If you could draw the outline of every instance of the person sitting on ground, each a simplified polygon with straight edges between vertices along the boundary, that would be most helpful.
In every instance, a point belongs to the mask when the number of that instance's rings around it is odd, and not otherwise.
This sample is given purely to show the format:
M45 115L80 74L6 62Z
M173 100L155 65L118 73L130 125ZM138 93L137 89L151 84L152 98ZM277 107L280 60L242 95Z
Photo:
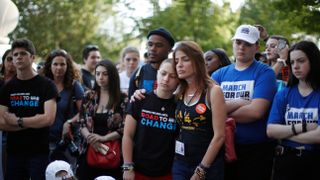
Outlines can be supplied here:
M46 171L46 180L56 180L60 178L63 180L76 180L76 179L69 163L66 162L61 160L57 160L52 162L47 166Z

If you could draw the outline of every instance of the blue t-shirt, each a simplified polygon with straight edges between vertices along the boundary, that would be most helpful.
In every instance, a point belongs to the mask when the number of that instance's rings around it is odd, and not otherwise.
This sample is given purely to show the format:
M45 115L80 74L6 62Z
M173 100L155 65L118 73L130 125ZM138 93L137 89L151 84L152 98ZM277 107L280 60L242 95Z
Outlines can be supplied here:
M226 101L234 99L242 99L251 100L260 98L261 99L265 99L272 102L274 95L277 90L276 79L274 71L268 66L258 62L254 61L249 67L245 69L240 71L236 69L234 64L231 64L218 70L213 73L211 77L220 85L223 91ZM262 142L270 140L269 139L266 134L267 115L266 117L256 121L248 123L237 123L236 126L235 138L235 142L239 144L249 144Z
M303 118L307 123L316 123L320 125L319 117L320 109L320 90L314 91L307 96L303 97L299 92L297 85L293 87L288 87L284 89L277 93L274 99L268 121L268 124L279 124L290 125L293 123L297 124L298 123L302 123ZM292 147L296 147L303 146L307 149L311 150L316 148L319 149L319 145L311 144L304 144L285 139L283 139L281 143L286 146Z
M57 109L56 116L54 124L50 127L50 142L56 142L61 140L62 131L64 122L78 113L78 110L76 109L75 102L82 99L84 94L84 91L82 87L79 82L75 81L73 89L64 89L59 93L60 99L57 103ZM67 102L70 100L72 102Z

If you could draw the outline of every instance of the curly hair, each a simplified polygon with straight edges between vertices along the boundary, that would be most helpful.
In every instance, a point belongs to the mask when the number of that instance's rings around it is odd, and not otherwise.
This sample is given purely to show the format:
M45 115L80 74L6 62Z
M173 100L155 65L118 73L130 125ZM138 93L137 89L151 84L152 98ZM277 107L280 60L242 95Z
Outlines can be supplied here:
M66 89L72 89L74 79L75 80L79 80L80 74L79 76L79 71L78 71L70 54L68 54L65 50L61 49L56 49L52 51L51 51L47 58L46 59L44 66L44 72L43 72L45 76L53 80L54 79L53 74L51 70L51 66L54 58L58 56L64 57L66 60L67 68L66 72L64 76L63 84Z

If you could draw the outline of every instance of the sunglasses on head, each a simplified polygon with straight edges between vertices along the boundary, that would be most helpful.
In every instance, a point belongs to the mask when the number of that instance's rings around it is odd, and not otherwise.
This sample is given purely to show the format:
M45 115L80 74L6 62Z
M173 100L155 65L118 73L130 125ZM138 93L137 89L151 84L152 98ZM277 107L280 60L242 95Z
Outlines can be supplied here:
M88 50L95 49L99 50L99 47L96 45L87 45L86 44L85 49L90 49Z
M66 51L63 49L56 49L52 51L51 51L49 55L49 56L53 58L57 56L64 56L64 57L68 55L67 51Z

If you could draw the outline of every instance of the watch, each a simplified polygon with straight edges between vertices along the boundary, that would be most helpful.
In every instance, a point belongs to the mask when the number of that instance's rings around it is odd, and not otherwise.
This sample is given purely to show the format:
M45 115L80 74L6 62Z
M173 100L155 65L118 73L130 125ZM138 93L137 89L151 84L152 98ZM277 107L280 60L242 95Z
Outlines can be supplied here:
M278 57L277 62L283 63L284 66L287 66L286 61L287 60L279 58Z
M23 124L23 118L21 117L19 117L17 121L18 127L23 128L24 127Z

